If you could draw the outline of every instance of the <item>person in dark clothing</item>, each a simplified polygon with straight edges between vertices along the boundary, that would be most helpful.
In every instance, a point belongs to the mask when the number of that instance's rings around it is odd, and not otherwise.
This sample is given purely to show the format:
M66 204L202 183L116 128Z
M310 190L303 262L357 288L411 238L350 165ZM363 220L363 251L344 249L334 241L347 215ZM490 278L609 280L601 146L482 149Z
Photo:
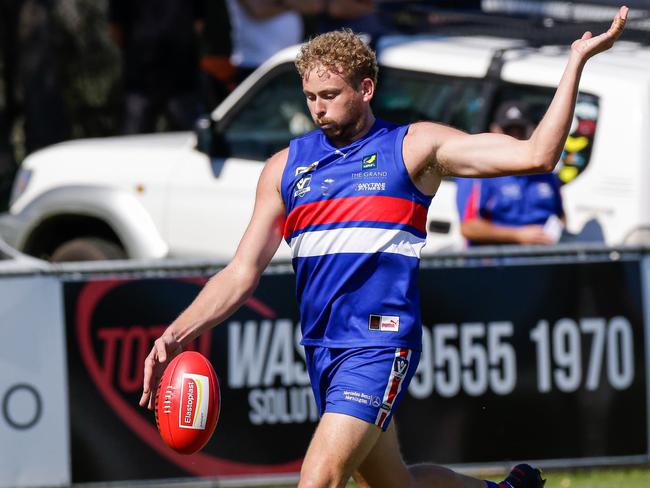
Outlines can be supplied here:
M232 52L231 31L231 24L225 0L211 0L206 4L205 21L205 26L203 34L203 50L200 63L202 79L204 86L204 95L207 107L212 110L236 86L235 75L236 70L230 60Z
M391 17L381 14L377 0L331 0L327 2L322 14L317 17L316 22L316 29L317 33L321 33L344 28L349 28L355 32L362 33L369 36L369 40L374 43L379 36L389 33L394 29Z
M109 18L112 38L121 49L123 58L123 79L125 94L125 108L123 132L128 134L154 131L159 117L165 114L170 130L186 130L191 128L202 110L199 93L199 61L198 38L204 23L205 8L203 0L109 0Z
M3 100L0 104L0 209L6 208L12 179L16 170L16 161L22 152L28 154L43 147L71 138L71 127L65 103L58 48L62 33L54 19L57 0L3 0L0 4L0 63L2 67ZM11 135L15 125L22 118L24 126L24 146L21 151L13 147Z

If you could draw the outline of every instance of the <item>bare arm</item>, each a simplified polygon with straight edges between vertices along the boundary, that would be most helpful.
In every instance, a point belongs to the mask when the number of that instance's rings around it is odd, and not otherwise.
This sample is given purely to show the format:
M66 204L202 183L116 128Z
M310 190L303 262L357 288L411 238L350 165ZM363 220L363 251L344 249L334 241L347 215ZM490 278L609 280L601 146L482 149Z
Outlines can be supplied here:
M461 222L461 234L467 239L475 242L497 244L505 244L509 243L518 244L553 244L553 240L544 231L544 227L540 225L527 225L516 227L499 225L482 218L479 217Z
M489 133L470 135L456 129L438 124L423 122L412 125L405 139L404 159L409 170L420 188L435 188L441 176L450 175L469 177L486 177L513 174L537 173L551 171L557 163L570 127L582 69L589 58L611 47L623 30L627 13L627 7L621 7L608 31L596 37L587 32L572 44L570 57L551 103L545 115L529 139L521 141L506 135Z
M183 350L183 346L208 329L217 325L237 310L252 294L258 283L260 276L277 250L282 237L282 227L284 219L284 206L280 192L280 182L288 151L285 149L271 158L266 164L258 182L255 207L249 225L242 238L233 260L221 271L211 278L188 308L167 328L161 337L156 340L152 349L145 362L143 388L140 405L152 408L156 387L167 362Z

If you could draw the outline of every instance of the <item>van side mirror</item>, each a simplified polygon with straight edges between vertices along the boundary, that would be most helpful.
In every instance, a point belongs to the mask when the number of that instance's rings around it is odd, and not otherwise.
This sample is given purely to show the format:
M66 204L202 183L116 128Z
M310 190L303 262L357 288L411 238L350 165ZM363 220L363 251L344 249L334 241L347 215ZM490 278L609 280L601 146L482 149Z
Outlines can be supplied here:
M219 129L218 124L214 122L210 116L207 114L199 117L196 121L195 125L196 145L196 149L210 157L226 157L230 156L229 146Z
M210 115L206 114L201 116L196 120L194 129L196 137L196 149L201 152L209 156L211 156L213 152L214 140L214 125Z

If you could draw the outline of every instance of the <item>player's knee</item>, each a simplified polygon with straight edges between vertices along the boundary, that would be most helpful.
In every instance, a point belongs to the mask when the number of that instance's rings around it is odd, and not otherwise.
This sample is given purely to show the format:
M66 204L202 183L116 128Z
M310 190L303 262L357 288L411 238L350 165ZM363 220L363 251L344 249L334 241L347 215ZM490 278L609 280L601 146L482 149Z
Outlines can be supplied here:
M345 486L350 476L350 473L342 473L343 470L331 465L323 463L316 466L303 466L300 475L300 480L297 488L341 488Z

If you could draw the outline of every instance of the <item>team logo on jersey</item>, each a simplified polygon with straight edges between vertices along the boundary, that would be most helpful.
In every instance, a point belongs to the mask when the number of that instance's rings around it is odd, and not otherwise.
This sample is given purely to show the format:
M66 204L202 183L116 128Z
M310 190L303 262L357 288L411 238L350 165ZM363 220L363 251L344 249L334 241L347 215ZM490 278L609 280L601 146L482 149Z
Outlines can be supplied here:
M296 168L295 175L298 176L298 175L312 171L316 169L320 161L316 161L307 166L300 166Z
M311 190L310 183L313 175L309 174L299 179L295 186L294 197L301 197Z
M382 331L395 332L399 331L399 323L400 319L399 316L386 316L375 314L369 314L369 330L375 330Z
M327 178L322 181L321 186L322 187L320 187L322 195L326 196L329 195L330 191L330 187L335 183L335 179L331 178Z
M377 153L373 153L373 154L366 156L362 158L362 170L365 170L377 168Z
M393 372L397 378L402 378L406 375L409 365L409 361L404 357L399 356L395 357L393 365Z

